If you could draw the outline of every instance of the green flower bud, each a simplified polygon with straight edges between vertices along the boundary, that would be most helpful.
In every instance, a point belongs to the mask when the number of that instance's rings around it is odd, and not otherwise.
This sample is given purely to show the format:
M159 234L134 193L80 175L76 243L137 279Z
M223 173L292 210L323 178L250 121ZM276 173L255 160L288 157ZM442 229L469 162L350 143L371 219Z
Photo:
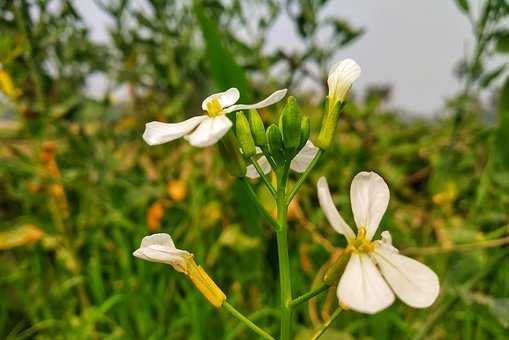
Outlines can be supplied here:
M290 149L299 147L300 141L300 135L301 119L302 115L299 107L295 98L290 96L287 101L286 105L285 105L281 114L281 126L283 138L283 142L286 149Z
M240 151L240 147L236 138L231 128L226 135L220 140L218 144L220 153L224 162L226 166L225 167L230 174L235 177L244 177L246 173L246 164L243 156Z
M276 124L271 124L267 130L267 135L269 150L276 161L280 161L284 159L283 145L283 141L282 136L280 129Z
M240 146L246 157L250 157L256 154L255 146L249 123L242 111L236 112L236 133Z
M335 285L338 281L342 273L343 273L350 258L351 254L350 252L343 251L339 258L328 268L323 278L323 282L330 286Z
M309 138L310 134L310 120L307 116L303 116L300 123L300 143L298 149L299 150L303 148Z
M262 147L266 145L267 143L267 137L266 137L264 124L257 110L252 108L249 112L248 116L249 122L254 139L256 145Z

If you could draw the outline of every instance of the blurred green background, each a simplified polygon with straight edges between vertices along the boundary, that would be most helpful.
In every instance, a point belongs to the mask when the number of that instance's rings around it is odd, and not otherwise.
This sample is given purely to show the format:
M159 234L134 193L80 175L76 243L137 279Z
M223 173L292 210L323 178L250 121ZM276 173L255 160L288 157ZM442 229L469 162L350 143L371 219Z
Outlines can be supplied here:
M319 129L323 93L327 72L338 51L371 33L326 9L327 0L183 1L146 0L150 15L138 8L135 0L93 1L113 22L108 31L109 43L101 44L91 39L89 29L72 1L2 0L0 10L0 339L249 339L255 337L229 315L210 306L184 276L165 266L135 260L131 254L144 235L155 232L170 232L178 247L191 250L236 307L268 330L277 332L278 283L275 238L239 185L226 171L216 148L196 149L181 141L152 148L140 138L147 120L179 121L199 112L201 100L211 93L234 86L240 88L244 101L262 98L277 88L289 87L311 119L314 134ZM506 61L509 50L508 2L504 0L452 1L472 25L472 42L455 71L462 89L444 103L439 118L409 118L387 105L391 87L372 85L363 96L354 95L341 117L335 146L327 152L290 208L290 251L295 295L305 293L319 278L344 241L328 224L317 203L314 184L320 175L326 175L341 211L350 212L348 192L351 179L359 170L376 169L391 187L391 202L381 225L392 232L395 244L405 253L422 260L440 275L442 293L431 309L413 310L399 302L374 317L345 311L322 339L507 339L509 335L509 87L505 63L491 67L494 57ZM303 339L333 311L338 302L333 290L296 310L296 338ZM292 54L279 49L268 52L264 49L269 31L284 10L306 48ZM110 81L100 99L86 94L90 77L100 75ZM266 123L277 120L278 106L261 111ZM301 82L312 77L318 88L302 90ZM267 192L257 185L258 193L272 210ZM238 27L249 27L248 36L238 36ZM120 86L126 94L122 99L114 94ZM324 47L316 43L327 39Z

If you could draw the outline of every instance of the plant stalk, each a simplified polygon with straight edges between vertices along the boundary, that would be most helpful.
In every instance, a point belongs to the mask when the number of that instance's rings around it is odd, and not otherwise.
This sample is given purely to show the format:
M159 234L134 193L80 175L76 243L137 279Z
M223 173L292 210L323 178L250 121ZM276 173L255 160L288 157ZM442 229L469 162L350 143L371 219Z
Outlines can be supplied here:
M274 338L269 334L255 324L241 313L238 311L231 305L226 301L224 301L222 307L243 323L249 328L262 337L262 338L270 340L274 340Z

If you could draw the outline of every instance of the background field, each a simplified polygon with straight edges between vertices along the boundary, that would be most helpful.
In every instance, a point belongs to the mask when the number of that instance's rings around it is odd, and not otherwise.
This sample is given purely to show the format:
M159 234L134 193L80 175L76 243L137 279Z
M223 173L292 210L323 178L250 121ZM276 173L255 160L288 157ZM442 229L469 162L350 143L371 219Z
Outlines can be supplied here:
M240 88L244 102L262 98L276 89L288 87L312 121L312 138L319 129L325 78L339 51L371 33L349 23L349 19L324 10L327 1L146 1L149 13L135 6L136 1L94 1L113 22L109 29L109 43L100 44L90 39L89 29L71 1L0 1L0 339L246 339L255 338L229 315L210 306L184 276L164 266L136 260L131 254L146 233L170 232L179 247L191 250L236 306L274 334L277 330L278 274L275 237L233 177L229 176L216 148L196 149L181 141L152 148L140 138L147 120L178 121L200 112L201 100L211 93L234 86ZM441 280L441 295L431 309L413 310L398 302L375 317L345 312L322 339L506 339L509 334L509 85L505 63L509 51L508 4L505 0L456 1L457 9L472 22L472 42L454 70L463 88L446 100L438 117L410 118L387 104L392 88L375 84L361 96L355 91L340 120L335 146L326 153L290 209L290 247L294 294L304 293L315 282L345 241L329 226L317 203L315 184L320 175L327 176L338 207L349 213L348 191L352 177L362 169L377 170L391 187L391 202L381 225L392 232L395 245L435 269ZM331 314L338 302L333 290L297 310L295 331L300 340ZM288 16L306 48L296 53L264 49L268 32L281 12ZM90 96L90 82L93 77L105 79L104 94ZM279 105L261 112L267 123L277 120ZM259 195L267 200L267 209L274 210L262 185L256 185Z

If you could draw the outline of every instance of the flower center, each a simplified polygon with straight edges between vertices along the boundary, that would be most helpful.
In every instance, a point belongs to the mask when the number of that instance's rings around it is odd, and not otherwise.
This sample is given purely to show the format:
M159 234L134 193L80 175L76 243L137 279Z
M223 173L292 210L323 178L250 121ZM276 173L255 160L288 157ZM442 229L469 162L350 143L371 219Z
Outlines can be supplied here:
M223 109L218 99L214 98L207 102L207 112L210 117L215 117L221 114Z
M346 249L347 252L364 253L369 253L375 250L375 243L370 241L366 237L366 231L365 227L360 227L358 231L358 233L356 239L350 242Z

